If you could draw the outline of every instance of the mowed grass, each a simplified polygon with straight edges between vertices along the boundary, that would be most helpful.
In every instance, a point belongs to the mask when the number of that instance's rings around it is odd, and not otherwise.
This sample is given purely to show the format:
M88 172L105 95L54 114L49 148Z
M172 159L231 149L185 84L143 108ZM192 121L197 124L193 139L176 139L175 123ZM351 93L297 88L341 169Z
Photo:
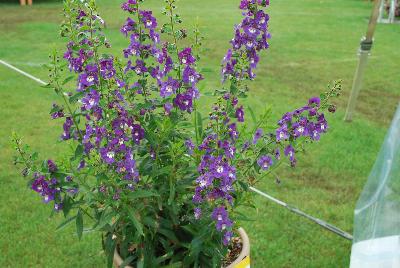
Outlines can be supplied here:
M256 81L251 84L251 95L245 102L260 114L266 106L274 108L273 118L274 122L285 111L294 109L304 104L308 97L319 94L330 80L341 78L344 82L344 94L337 100L338 112L329 116L330 130L319 143L310 146L308 151L298 159L298 168L279 170L280 184L276 184L274 177L262 181L259 188L315 216L323 219L351 233L353 220L353 209L375 159L400 96L400 82L398 78L400 55L398 44L400 37L400 25L378 25L374 45L357 106L354 123L349 124L342 121L357 61L358 43L366 28L371 8L369 1L353 0L280 0L271 2L269 12L271 17L270 28L272 33L271 48L263 54ZM61 216L49 217L51 208L41 204L40 198L26 187L26 182L18 173L12 164L13 152L9 143L11 131L16 130L44 157L56 157L64 147L56 141L61 132L61 122L49 120L50 105L58 99L53 92L0 65L0 267L105 267L99 234L89 233L78 242L73 226L58 232L54 230L62 220ZM255 221L243 223L251 238L253 267L347 267L349 262L351 242L332 234L260 197L255 197L259 209L246 211ZM62 51L66 41L58 37L58 25L61 20L62 4L58 1L36 1L33 7L19 7L16 2L2 0L0 4L0 58L46 80L48 71L40 66L47 62L49 53L54 47ZM210 90L219 85L219 64L232 36L232 26L240 20L237 0L186 0L179 3L179 10L188 28L192 28L197 17L205 37L202 65L211 69L202 85L202 91ZM100 11L108 26L106 32L116 54L128 43L119 33L119 26L127 16L119 10L120 0L99 1ZM148 0L146 5L150 6L160 15L162 1ZM201 109L207 111L212 99L204 98Z

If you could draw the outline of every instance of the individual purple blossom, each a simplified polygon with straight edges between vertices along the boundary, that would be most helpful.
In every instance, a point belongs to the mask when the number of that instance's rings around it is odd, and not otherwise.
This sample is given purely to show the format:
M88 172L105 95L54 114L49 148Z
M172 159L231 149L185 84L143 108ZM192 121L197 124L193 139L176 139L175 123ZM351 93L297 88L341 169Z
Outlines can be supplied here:
M100 72L101 76L105 79L110 79L115 76L116 71L114 68L113 64L113 60L112 58L108 58L106 59L102 59L99 61L100 65Z
M193 57L191 48L189 47L187 48L185 48L180 52L178 54L179 59L182 64L189 65L194 64L196 60L195 57Z
M261 156L257 161L257 164L264 170L268 170L271 165L272 167L273 162L271 157L267 155L265 155Z
M236 109L235 115L239 123L240 122L244 122L244 111L243 106L240 106L240 107Z
M198 81L202 79L202 76L198 73L197 73L195 69L189 66L186 66L183 72L183 81L188 84L192 85L192 86L198 83Z
M200 218L202 214L201 208L197 207L195 208L194 209L194 215L195 219L200 219Z
M258 128L255 133L253 139L253 144L256 144L258 140L262 137L263 131L261 128Z
M225 246L229 245L230 242L233 236L233 232L231 231L226 231L224 234L223 239L223 243Z
M188 151L188 152L190 155L193 154L193 150L195 149L195 146L192 140L191 139L187 139L185 142L185 145Z
M85 72L79 75L78 80L78 91L83 91L92 86L98 83L98 74L97 76L98 71L97 66L91 65L87 65L85 69Z
M170 103L165 103L163 107L164 107L165 114L168 115L170 114L173 107L174 106Z
M134 124L132 127L132 137L135 143L138 144L139 144L142 139L144 138L145 132L143 128L138 124Z
M228 214L224 206L219 206L214 209L211 216L214 221L216 222L216 228L218 231L222 231L232 226L232 221L229 219Z
M55 203L54 206L54 210L57 212L61 211L63 207L63 204L61 203Z
M111 164L115 162L115 154L116 154L114 150L110 148L101 148L100 150L100 154L103 159L107 164Z
M129 0L125 2L121 5L122 10L127 11L131 13L133 13L137 11L137 9L136 5L138 4L137 1L138 0Z
M171 77L168 77L168 80L164 82L162 82L160 92L160 96L162 97L166 97L171 96L171 95L176 93L176 91L180 86L179 81L176 80Z
M288 139L289 137L289 135L288 130L286 125L284 125L282 126L276 130L276 140L277 142Z
M236 140L239 136L239 134L236 127L236 123L233 123L229 125L228 128L228 132L232 140Z
M189 114L192 110L193 105L192 98L190 95L186 94L177 94L174 100L174 106L179 108L180 110L189 112Z
M291 146L293 145L289 145L285 148L284 152L285 156L288 156L291 162L294 162L295 160L295 151L293 147Z
M146 28L153 29L155 29L157 27L157 23L156 19L152 16L152 11L140 10L142 11L139 11L141 18L141 20Z
M120 32L126 36L127 38L128 33L135 30L136 28L136 22L130 18L128 17L124 25L121 27Z
M132 68L136 73L137 74L139 75L147 71L147 69L144 62L141 60L136 60L136 65L133 67Z
M56 165L53 161L54 160L50 160L50 158L47 162L48 171L51 173L53 173L57 171L58 169Z
M278 148L276 148L274 152L275 158L276 160L280 160L280 154L281 156L280 149Z
M313 97L309 99L308 104L309 106L314 107L319 107L320 103L320 98L318 97Z
M100 96L100 95L97 90L91 89L89 93L82 99L82 110L90 110L97 106L99 104Z
M61 136L61 139L64 140L69 140L71 138L71 134L70 132L72 131L70 131L73 124L73 122L71 118L72 117L66 117L66 120L64 124L63 125L63 130L64 130Z
M65 115L63 111L63 108L54 103L53 102L53 106L52 106L54 111L51 115L52 119L55 119L64 117Z

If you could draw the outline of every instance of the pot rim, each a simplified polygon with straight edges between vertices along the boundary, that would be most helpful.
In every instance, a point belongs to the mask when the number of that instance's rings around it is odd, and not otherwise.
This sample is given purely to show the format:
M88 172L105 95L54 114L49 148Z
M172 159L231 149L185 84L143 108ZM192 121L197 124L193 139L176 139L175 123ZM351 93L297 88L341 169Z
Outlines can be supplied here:
M238 264L245 258L249 256L250 256L250 243L248 235L242 227L239 227L237 231L239 234L241 238L242 244L242 249L239 255L236 259L236 260L226 267L227 268L233 268ZM113 260L115 266L118 267L123 263L123 260L119 254L117 250L117 248L115 248ZM134 267L128 265L124 267L127 268L132 268Z

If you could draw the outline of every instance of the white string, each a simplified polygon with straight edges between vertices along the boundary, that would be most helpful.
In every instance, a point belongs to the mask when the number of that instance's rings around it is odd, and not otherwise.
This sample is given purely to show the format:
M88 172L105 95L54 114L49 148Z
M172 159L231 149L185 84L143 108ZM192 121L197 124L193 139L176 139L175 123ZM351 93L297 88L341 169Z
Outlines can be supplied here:
M12 65L2 60L0 60L0 63L9 68L29 78L43 85L46 85L49 84L36 77L28 73L23 71Z

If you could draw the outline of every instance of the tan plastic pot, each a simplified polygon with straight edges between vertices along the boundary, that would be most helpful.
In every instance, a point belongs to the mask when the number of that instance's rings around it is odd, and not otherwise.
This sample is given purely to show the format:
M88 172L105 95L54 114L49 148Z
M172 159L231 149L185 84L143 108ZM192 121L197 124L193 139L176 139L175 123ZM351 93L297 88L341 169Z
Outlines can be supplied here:
M242 250L240 254L236 260L233 263L226 267L227 268L250 268L250 243L247 234L243 228L238 228L238 232L241 238L243 244L242 246ZM116 249L114 255L114 260L113 260L115 268L119 268L123 261ZM125 266L125 268L134 268L131 266Z

